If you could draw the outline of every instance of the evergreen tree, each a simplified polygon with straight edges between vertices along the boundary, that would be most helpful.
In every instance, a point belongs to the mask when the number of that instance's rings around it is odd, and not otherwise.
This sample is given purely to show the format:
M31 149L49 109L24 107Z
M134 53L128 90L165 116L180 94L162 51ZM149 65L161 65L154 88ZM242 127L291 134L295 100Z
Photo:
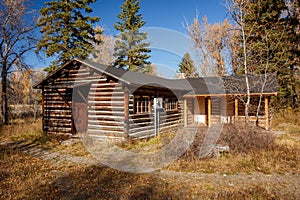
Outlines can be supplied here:
M41 15L38 21L38 24L41 28L42 37L37 46L37 51L44 51L47 57L57 56L57 60L53 61L51 66L45 70L49 73L57 68L66 62L71 60L75 57L82 59L86 58L94 51L94 47L93 43L100 43L99 37L94 37L98 34L102 34L102 30L96 30L92 25L101 19L97 17L90 17L84 13L91 13L92 9L88 6L96 0L55 0L44 3L47 5L39 11Z
M277 76L279 84L278 93L279 91L278 100L279 105L295 106L296 96L296 88L295 84L296 84L293 67L295 65L295 61L298 56L293 52L295 45L299 43L299 32L297 39L295 32L297 25L299 28L299 21L292 21L288 13L288 8L285 0L258 0L254 1L246 1L242 11L244 15L244 30L246 37L244 42L247 46L247 61L249 73L256 73L260 74L277 72L278 76ZM242 64L242 47L239 54L237 54L237 58ZM237 68L236 73L244 73L242 68ZM240 43L243 44L243 39L240 37ZM293 26L291 22L298 24ZM238 63L238 67L243 65Z
M300 42L300 1L298 0L297 1L291 0L287 0L286 2L288 9L288 13L286 18L286 22L289 26L290 28L289 37L289 44L291 48L290 51L291 54L290 59L290 69L291 73L292 91L293 92L290 100L292 103L293 107L298 108L300 107L300 72L299 74L300 68L300 46L295 44L299 44Z
M195 78L199 77L198 73L194 65L194 63L189 53L186 53L182 58L182 59L178 66L179 67L178 72L183 73L184 73L186 79L187 78Z
M151 52L149 48L147 48L150 44L144 41L147 39L147 33L140 32L140 28L145 25L145 21L143 21L141 14L138 14L140 7L140 0L125 0L121 8L122 10L118 17L121 20L113 25L121 34L115 36L117 39L115 47L115 54L117 58L114 64L114 66L118 67L132 71L140 72L144 73L149 71L150 66L150 62L146 60L150 58L149 52Z

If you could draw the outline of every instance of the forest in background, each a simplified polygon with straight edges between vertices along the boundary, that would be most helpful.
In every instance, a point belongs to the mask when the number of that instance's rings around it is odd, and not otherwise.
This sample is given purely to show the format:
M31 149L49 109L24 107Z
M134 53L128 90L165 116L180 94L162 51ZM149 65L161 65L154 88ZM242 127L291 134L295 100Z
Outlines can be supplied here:
M76 57L84 59L89 57L97 62L124 69L153 75L157 74L156 67L148 61L151 55L151 51L147 42L147 34L139 31L146 23L140 11L140 0L125 0L118 15L118 20L114 25L119 34L115 36L105 35L103 28L97 25L101 17L91 17L92 10L90 6L96 0L49 1L38 13L33 11L30 0L0 0L0 23L1 29L0 33L1 107L3 123L8 123L9 113L9 105L26 104L33 105L39 102L41 97L38 91L33 90L32 84L59 67L64 63ZM183 56L182 60L178 65L178 72L184 73L186 77L209 76L220 76L238 74L246 75L257 74L269 74L276 73L278 81L278 96L272 102L276 108L291 108L298 111L300 94L299 59L300 45L300 1L286 0L225 0L224 5L228 10L229 18L222 22L211 24L206 17L200 19L196 16L192 22L185 22L185 27L194 43L194 49ZM25 63L25 57L31 52L35 52L42 58L56 58L44 72L31 69L30 63ZM250 94L249 99L245 100L245 105L250 104ZM36 30L41 31L41 38L36 34ZM247 77L244 83L247 84Z

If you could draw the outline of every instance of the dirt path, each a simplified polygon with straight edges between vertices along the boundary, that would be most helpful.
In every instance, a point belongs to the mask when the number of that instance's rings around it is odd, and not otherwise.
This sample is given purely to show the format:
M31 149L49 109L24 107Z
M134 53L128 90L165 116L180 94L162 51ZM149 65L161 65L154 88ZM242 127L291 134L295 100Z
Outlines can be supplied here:
M49 161L51 164L56 166L61 164L64 163L68 162L76 164L84 164L89 166L96 165L97 165L97 161L95 159L78 156L73 156L68 154L64 154L50 151L50 149L45 148L41 148L36 145L32 144L26 144L26 140L22 140L20 141L15 142L11 141L8 141L0 142L0 147L6 147L10 149L15 149L31 156L42 159L43 160Z
M225 189L240 190L245 190L248 188L260 186L272 194L278 192L290 196L291 194L297 198L300 197L300 174L293 174L289 173L283 174L265 174L257 172L254 172L250 174L243 173L239 173L232 175L228 175L216 173L207 174L180 172L162 170L160 171L150 173L162 181L177 182L185 186L187 188L182 188L182 192L187 192L192 189L205 185L206 188L211 188L217 191L221 191ZM91 166L99 164L95 159L91 158L69 155L50 151L50 149L44 149L32 144L26 144L26 141L22 141L14 142L7 141L3 142L0 142L0 147L11 149L15 149L31 156L45 160L56 166L68 163Z

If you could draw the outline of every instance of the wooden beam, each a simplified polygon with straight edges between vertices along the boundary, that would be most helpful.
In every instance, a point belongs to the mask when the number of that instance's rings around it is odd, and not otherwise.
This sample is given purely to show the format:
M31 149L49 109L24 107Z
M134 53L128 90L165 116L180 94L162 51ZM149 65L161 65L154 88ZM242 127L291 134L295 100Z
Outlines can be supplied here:
M149 98L148 105L148 112L151 112L151 100Z
M202 97L213 97L228 96L245 96L248 94L239 93L241 94L210 94L206 93L208 94L198 94L188 95L184 95L184 98ZM268 92L264 93L251 93L250 96L260 96L261 94L269 96L277 96L277 92Z
M188 126L187 115L187 99L184 99L184 127L187 127Z
M44 126L45 122L45 95L44 86L42 89L42 126L43 134L45 134L45 124Z
M193 98L192 101L192 121L193 125L194 123L195 118L194 120L195 113L195 105L194 105L196 101L195 102L195 98Z
M87 105L89 105L88 101L81 92L80 90L77 90L78 93L85 103Z
M211 127L211 99L209 96L207 103L208 101L208 106L207 104L208 108L208 115L207 118L208 116L207 121L208 119L207 123L208 127Z
M127 135L129 135L129 93L128 89L125 89L124 96L124 133Z
M239 122L238 121L238 112L239 102L238 98L235 98L235 110L234 108L235 112L235 123Z
M269 130L269 101L268 97L265 97L265 121L266 119L265 125L265 129L268 130Z

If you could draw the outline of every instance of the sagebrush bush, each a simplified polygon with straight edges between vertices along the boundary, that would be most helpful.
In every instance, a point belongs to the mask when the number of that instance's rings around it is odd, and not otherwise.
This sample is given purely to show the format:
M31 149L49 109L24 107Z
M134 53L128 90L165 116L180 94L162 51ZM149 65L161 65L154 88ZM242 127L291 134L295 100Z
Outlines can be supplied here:
M230 153L234 154L239 153L245 153L256 150L261 149L270 149L274 148L275 142L275 137L273 133L269 131L266 131L260 128L252 126L248 126L246 129L243 125L226 124L223 128L221 133L217 141L217 145L224 146L229 146ZM207 128L201 128L197 133L195 139L193 143L189 148L184 155L184 157L189 159L193 158L198 158L200 149L205 137L207 132Z
M275 137L273 133L254 126L250 126L246 127L242 125L235 125L229 124L224 126L222 132L221 136L218 142L222 144L226 144L230 147L230 151L234 153L243 152L247 152L252 150L263 149L270 149L274 147L275 141Z

